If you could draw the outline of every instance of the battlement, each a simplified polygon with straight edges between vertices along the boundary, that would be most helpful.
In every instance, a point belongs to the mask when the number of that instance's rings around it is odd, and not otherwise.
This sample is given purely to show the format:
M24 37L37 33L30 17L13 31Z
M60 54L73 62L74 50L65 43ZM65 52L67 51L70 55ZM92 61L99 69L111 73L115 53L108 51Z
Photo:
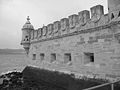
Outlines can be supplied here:
M117 21L119 17L119 15L117 16L112 16L112 18L108 18L110 17L109 12L108 14L104 14L104 7L101 5L97 5L92 7L91 6L90 11L86 10L84 10L80 12L77 13L79 14L74 14L67 17L69 18L63 18L59 21L56 21L52 23L47 25L48 26L43 26L43 27L32 31L31 34L31 42L39 41L43 41L43 40L51 38L58 37L60 36L61 37L65 35L72 34L70 33L78 32L82 30L83 31L88 29L95 28L101 26L103 26L110 23L112 20L113 18L113 21ZM117 12L118 14L120 13L118 12Z

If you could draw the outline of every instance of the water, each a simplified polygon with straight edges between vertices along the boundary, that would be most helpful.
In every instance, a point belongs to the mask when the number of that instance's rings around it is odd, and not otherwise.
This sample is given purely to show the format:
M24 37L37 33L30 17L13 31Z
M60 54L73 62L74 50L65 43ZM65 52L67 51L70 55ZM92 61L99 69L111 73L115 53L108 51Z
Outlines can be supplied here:
M0 54L0 74L4 72L11 71L16 71L14 70L20 71L24 69L25 67L26 66L27 66L29 60L28 59L26 55L24 54Z

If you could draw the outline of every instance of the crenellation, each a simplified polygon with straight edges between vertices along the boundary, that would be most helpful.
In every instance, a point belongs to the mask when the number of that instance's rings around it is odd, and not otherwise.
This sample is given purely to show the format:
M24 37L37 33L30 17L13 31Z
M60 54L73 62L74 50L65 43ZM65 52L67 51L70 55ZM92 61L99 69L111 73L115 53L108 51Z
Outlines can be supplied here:
M60 27L61 29L60 21L55 21L53 24L53 32L54 36L58 36L60 33Z
M38 28L38 40L40 40L42 36L42 28Z
M74 14L72 15L70 15L69 18L69 28L71 29L75 28L75 27L78 23L78 15Z
M69 22L68 18L63 18L60 20L61 26L61 30L63 31L67 30L65 29L69 27Z
M49 38L53 36L53 24L48 24L47 27L48 32L47 33L47 38Z
M34 40L37 40L38 36L38 30L34 30Z
M34 41L30 43L36 43L40 42L47 41L55 39L57 39L70 36L82 34L83 35L86 33L90 33L99 32L103 32L103 34L106 30L105 29L111 28L111 25L113 27L115 25L120 23L120 22L114 22L110 23L108 25L108 23L102 26L100 26L93 28L89 28L80 30L78 30L82 28L77 28L77 31L72 33L70 33L63 35L65 34L58 36L54 36L50 38L39 40L34 42Z
M31 33L31 40L35 39L34 38L34 30L32 30Z
M94 17L96 20L96 6L94 6L90 8L91 14L91 20L94 21Z
M79 19L79 24L80 26L84 26L90 19L90 12L87 10L83 10L85 11L82 11L78 13L79 17L79 18L78 21Z
M104 13L103 6L101 5L97 5L91 8L91 19L90 16L90 12L87 10L83 10L85 11L78 12L78 16L77 14L74 14L67 17L69 18L63 18L59 21L52 22L54 23L52 24L48 24L47 26L43 26L41 33L42 33L41 39L53 38L53 37L57 36L71 33L82 30L92 28L99 26L101 26L108 23L109 19L108 14L103 15L105 14ZM80 29L77 29L78 28Z
M85 11L78 12L78 16L77 14L74 14L67 17L69 18L63 18L59 21L52 22L54 23L52 24L48 24L47 26L43 26L42 30L41 31L42 35L41 33L40 37L38 37L38 40L43 39L51 38L62 35L67 34L73 33L78 31L85 30L85 33L87 29L93 28L107 24L109 24L110 20L109 18L109 14L104 14L104 7L101 5L97 5L95 6L94 6L90 8L91 12L91 19L90 16L90 12L87 10L83 10ZM117 11L117 16L119 16L120 17L119 15L120 11L119 14Z
M69 33L68 32L69 26L69 22L68 18L63 18L60 20L61 28L61 35Z
M96 8L96 14L101 16L104 15L104 6L100 5L97 5Z
M91 21L96 22L98 22L101 18L102 15L104 15L104 10L102 5L97 5L95 6L89 9L91 9Z
M42 39L46 39L47 35L48 30L47 32L47 26L43 26L42 31Z

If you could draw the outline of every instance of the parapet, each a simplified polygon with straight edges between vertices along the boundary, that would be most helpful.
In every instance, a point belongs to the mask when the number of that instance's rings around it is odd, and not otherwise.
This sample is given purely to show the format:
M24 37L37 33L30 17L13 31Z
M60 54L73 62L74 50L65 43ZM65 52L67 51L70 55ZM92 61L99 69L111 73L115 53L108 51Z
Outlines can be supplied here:
M38 28L38 39L42 37L42 28Z
M61 27L60 22L61 21L55 21L53 24L54 35L55 34L60 30Z
M103 7L102 5L98 5L91 8L91 20L95 22L96 22L100 19L103 14L104 16L104 12Z
M78 13L79 17L78 16L79 20L79 24L80 26L84 26L90 19L90 12L87 10L83 10L85 11L82 11Z
M74 14L72 15L70 15L69 18L69 25L70 29L74 28L78 23L78 15Z
M48 31L48 35L51 35L53 32L53 24L48 24L47 27Z
M34 39L37 39L38 35L38 30L34 30Z
M46 36L47 34L47 26L43 26L42 33L43 36Z
M69 22L68 18L64 18L60 20L61 28L62 31L65 31L68 26L69 28Z
M90 8L91 12L91 18L90 15L90 11L88 10L84 10L80 12L77 13L79 14L74 14L67 17L69 18L63 18L59 20L61 21L56 21L47 25L48 26L43 26L43 27L38 29L38 33L37 31L30 32L34 34L31 34L31 40L34 36L34 40L36 37L40 38L42 38L37 40L46 39L52 38L58 36L66 35L70 33L73 33L77 31L82 31L80 30L84 31L84 29L88 29L92 28L91 29L96 27L104 25L108 23L109 23L109 18L108 14L104 15L104 7L101 5L97 5L95 6ZM38 34L38 36L35 35Z
M30 36L31 34L31 40L35 39L34 38L34 30L32 30Z

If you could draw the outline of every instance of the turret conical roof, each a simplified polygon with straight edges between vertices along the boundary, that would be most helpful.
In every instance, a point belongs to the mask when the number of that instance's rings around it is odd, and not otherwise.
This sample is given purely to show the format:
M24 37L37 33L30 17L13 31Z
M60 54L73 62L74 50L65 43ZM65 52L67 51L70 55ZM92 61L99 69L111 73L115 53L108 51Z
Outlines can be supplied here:
M26 23L24 24L22 29L29 29L33 30L34 28L32 24L31 24L29 20L30 20L29 16L28 15Z

